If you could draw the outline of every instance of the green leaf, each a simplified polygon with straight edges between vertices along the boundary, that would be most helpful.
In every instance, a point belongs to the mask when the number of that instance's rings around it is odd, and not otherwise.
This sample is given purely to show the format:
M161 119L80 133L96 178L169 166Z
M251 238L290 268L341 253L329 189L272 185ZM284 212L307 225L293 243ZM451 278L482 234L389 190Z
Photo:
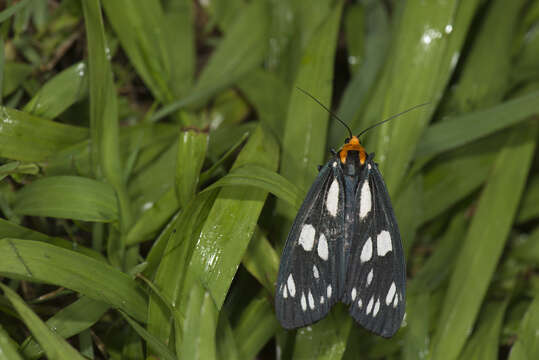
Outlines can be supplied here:
M107 184L87 178L71 176L58 176L56 177L48 177L37 180L21 189L17 194L15 201L14 211L19 214L27 215L52 217L81 220L85 221L112 222L118 219L117 201L113 189Z
M63 338L68 338L88 329L96 323L111 306L108 304L85 297L84 296L57 312L45 322L46 325L57 334ZM43 356L43 350L37 341L33 337L28 337L21 346L21 351L26 358L32 359L36 359Z
M522 223L538 217L539 217L539 176L533 176L530 181L526 188L525 194L522 199L518 214L517 221L518 223Z
M83 128L57 123L16 110L4 107L0 107L0 157L16 160L32 162L42 160L54 153L69 146L88 138L88 130Z
M131 224L131 210L124 181L123 170L120 158L119 141L118 107L116 93L110 61L107 52L108 46L106 42L104 27L99 0L82 1L88 44L88 63L90 94L90 118L91 158L94 175L98 178L104 177L112 186L116 193L118 201L120 233L125 234Z
M257 297L249 303L242 313L234 329L234 334L238 344L238 348L240 355L240 359L253 359L275 334L280 325L275 316L272 305L265 297Z
M0 360L21 360L23 359L20 355L17 350L17 344L14 340L10 338L9 334L0 326Z
M105 302L116 308L120 308L140 321L146 321L147 307L146 299L141 289L134 280L124 273L102 262L74 252L43 243L35 241L8 238L0 240L0 251L3 255L0 264L0 275L11 278L22 279L33 282L43 282L65 287L81 293L95 300Z
M267 191L245 187L219 189L219 195L210 212L202 230L190 264L190 274L201 279L202 284L207 287L219 308L221 307L233 278L254 232L261 211L267 196ZM251 164L265 167L269 170L276 170L278 162L278 148L275 140L270 134L262 132L262 127L258 127L249 140L235 162L233 168L238 168L244 165Z
M8 19L19 11L25 8L30 2L30 0L22 0L15 4L0 12L0 23L1 23Z
M486 304L483 311L484 313L474 333L466 345L459 359L468 360L487 360L499 358L498 350L500 346L499 341L503 320L508 301L503 302L491 302Z
M514 129L509 135L495 162L489 181L482 194L464 244L457 259L445 299L437 330L433 342L432 354L434 358L441 356L447 359L456 359L464 345L469 330L474 323L497 262L500 256L513 220L529 169L536 144L537 127L535 123L529 123Z
M168 360L175 360L176 358L172 352L168 349L166 345L161 342L152 335L145 329L135 321L122 311L119 312L123 317L129 324L152 348L158 354L160 358Z
M260 229L257 229L243 258L242 263L249 272L252 275L260 282L270 294L273 294L275 290L275 282L277 278L279 263L279 256L273 248L266 237L262 234Z
M204 290L200 284L195 284L191 288L182 331L181 345L177 343L177 354L181 354L181 359L206 360L213 360L217 359L215 334L217 325L217 319L218 311L216 306L211 297L210 293Z
M53 331L46 326L43 322L26 304L16 293L4 284L0 284L0 288L3 290L4 294L9 300L19 315L43 348L48 358L54 359L65 360L69 359L73 360L78 359L84 359L73 347Z
M184 207L195 195L198 185L200 173L205 160L208 143L208 135L204 133L192 130L183 131L179 136L176 166L176 193L179 200L180 206Z
M435 124L427 128L423 137L418 144L415 156L420 157L432 156L455 148L519 123L533 115L539 113L539 91L537 91L497 105L487 109L456 116Z
M539 297L536 297L529 307L520 324L517 340L511 349L509 356L509 360L528 360L537 358L539 355L539 342L537 342L537 330L539 327Z
M270 192L282 200L293 206L296 211L299 207L303 199L301 191L295 185L279 174L261 166L253 165L247 165L230 170L229 174L221 178L203 191L207 191L220 187L235 186L252 186Z
M72 105L87 96L88 90L88 83L87 68L85 62L80 62L64 70L44 84L28 103L24 106L23 110L33 115L51 119L57 117Z

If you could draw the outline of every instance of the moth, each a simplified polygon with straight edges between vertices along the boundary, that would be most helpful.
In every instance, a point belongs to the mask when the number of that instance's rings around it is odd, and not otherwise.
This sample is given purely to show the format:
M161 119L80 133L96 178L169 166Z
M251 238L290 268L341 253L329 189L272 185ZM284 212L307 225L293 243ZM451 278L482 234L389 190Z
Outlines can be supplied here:
M405 313L406 291L406 269L400 233L385 183L374 159L374 153L368 154L358 139L366 131L404 113L398 114L366 129L357 136L353 136L349 127L311 95L300 89L311 97L347 127L350 137L346 139L343 147L321 168L302 205L289 232L281 259L276 287L275 304L276 315L283 328L291 329L309 325L325 317L335 303L340 302L348 305L350 314L360 325L374 333L388 338L394 335L400 327Z

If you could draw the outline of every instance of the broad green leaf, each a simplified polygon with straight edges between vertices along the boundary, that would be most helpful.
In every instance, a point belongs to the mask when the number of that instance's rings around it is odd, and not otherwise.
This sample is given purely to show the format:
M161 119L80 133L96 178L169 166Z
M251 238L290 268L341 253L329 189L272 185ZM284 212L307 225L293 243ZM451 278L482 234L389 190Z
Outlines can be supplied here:
M26 105L24 106L23 110L33 115L51 119L55 118L61 114L72 105L87 96L88 90L88 84L87 67L84 62L80 62L66 69L45 83Z
M176 341L176 352L181 355L181 359L206 360L213 360L217 359L217 352L215 335L216 331L218 310L209 292L205 291L201 285L196 283L191 288L184 321L183 326L181 339Z
M487 360L499 358L498 350L500 346L499 341L501 333L501 329L508 301L502 302L492 302L488 303L484 306L483 315L480 320L474 333L464 348L462 353L459 358L463 360Z
M539 112L539 90L530 94L524 95L518 98L499 104L487 109L456 116L435 124L427 128L422 138L418 144L415 156L418 157L435 155L455 148L516 124Z
M220 187L237 186L252 186L272 193L280 199L285 201L297 210L303 200L301 191L295 185L279 174L261 166L253 165L248 165L232 169L229 174L221 178L203 191L206 191Z
M88 138L89 133L87 129L58 123L28 114L28 113L4 107L0 107L0 157L16 160L32 162L42 160L54 153L71 145L75 144Z
M198 186L200 174L206 156L206 152L208 144L208 135L204 133L193 130L187 130L179 134L177 158L176 163L176 175L175 179L176 191L180 206L184 207L194 196Z
M45 322L46 325L57 334L63 338L68 338L88 329L96 323L110 307L110 305L102 302L84 297L81 298L57 312ZM33 337L28 337L21 346L21 351L25 358L36 359L43 355L43 349Z
M32 66L27 64L6 61L4 64L4 68L2 88L2 96L6 96L9 95L21 86L21 85L28 77L32 72Z
M73 347L53 331L46 326L46 325L28 306L16 293L4 284L0 284L0 288L2 289L4 294L12 304L23 321L43 348L48 358L53 359L64 360L71 359L69 360L84 359Z
M19 214L37 216L54 217L87 221L108 222L116 221L118 217L117 202L113 189L107 184L87 178L70 176L44 177L22 188L17 194L15 201L14 211Z
M241 359L253 359L274 335L280 326L278 323L273 310L272 304L268 301L266 297L255 297L249 304L242 313L234 329L234 335L237 340L239 353Z
M190 265L190 272L194 279L198 277L212 295L218 308L220 309L227 293L230 285L254 232L259 216L267 196L266 191L249 187L220 188L219 194L207 218L197 242ZM264 167L270 170L276 170L278 163L278 148L275 139L259 126L255 131L234 163L233 168L237 168L247 165L256 165Z
M0 326L0 360L21 360L23 359L20 355L17 350L17 344L14 340L10 338L9 334Z
M116 91L113 80L113 75L109 58L107 52L108 46L106 42L104 27L99 0L82 1L88 44L88 65L90 93L90 137L92 141L91 152L92 167L97 178L104 178L111 184L116 193L118 201L120 233L125 234L131 224L131 212L123 175L123 169L120 158L119 139L118 109Z
M534 218L539 217L539 176L533 176L530 181L526 188L525 194L522 199L518 214L517 221L518 223L522 223L530 220Z
M520 324L520 327L518 331L518 336L517 340L511 349L509 356L509 360L529 360L537 358L539 355L539 343L537 340L537 330L539 327L539 297L536 297L529 307Z
M166 345L161 342L157 339L128 315L121 311L120 313L123 317L129 324L147 343L159 356L159 358L170 360L175 360L176 358L172 352L168 349Z
M102 262L74 252L36 241L6 238L0 240L0 251L3 255L0 264L0 275L5 277L21 279L33 282L43 282L68 288L87 296L95 300L105 302L116 308L120 308L138 320L145 321L147 310L147 300L141 289L134 280L124 273Z
M497 262L500 256L513 220L530 166L537 136L537 127L535 123L529 123L512 130L497 157L488 182L482 194L464 244L455 263L455 267L445 299L437 330L433 339L432 356L436 358L442 356L447 359L456 359L460 353L468 335L468 331L474 323Z
M385 80L379 82L386 87L382 94L382 112L378 119L369 119L369 121L379 121L416 105L431 101L433 106L421 109L403 116L397 121L390 122L370 132L370 137L377 143L369 150L375 152L390 193L398 190L415 151L415 145L421 136L435 109L435 105L442 95L455 67L469 27L480 1L476 0L465 1L451 0L440 2L426 2L419 0L403 2L402 14L397 24L392 41L392 47L389 55L390 63L384 69Z
M240 360L239 353L234 334L229 322L228 315L226 311L221 311L219 314L216 336L217 348L217 358L221 359Z

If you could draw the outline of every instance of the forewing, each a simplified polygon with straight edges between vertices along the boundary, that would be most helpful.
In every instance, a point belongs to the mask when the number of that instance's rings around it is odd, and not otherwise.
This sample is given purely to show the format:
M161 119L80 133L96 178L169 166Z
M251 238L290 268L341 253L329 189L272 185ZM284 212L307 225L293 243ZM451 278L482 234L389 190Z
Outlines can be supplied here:
M356 193L356 210L355 217L356 223L351 243L351 250L350 259L347 271L347 279L342 301L350 305L350 313L363 327L375 333L385 337L391 337L400 328L405 310L405 286L406 272L400 234L387 190L381 175L374 161L369 159L363 169Z
M320 171L318 176L308 193L300 209L289 234L284 248L279 271L275 299L276 315L283 327L290 329L308 325L319 320L325 316L337 299L339 262L337 254L338 247L342 247L342 240L344 225L344 199L343 176L342 171L336 159L328 162Z

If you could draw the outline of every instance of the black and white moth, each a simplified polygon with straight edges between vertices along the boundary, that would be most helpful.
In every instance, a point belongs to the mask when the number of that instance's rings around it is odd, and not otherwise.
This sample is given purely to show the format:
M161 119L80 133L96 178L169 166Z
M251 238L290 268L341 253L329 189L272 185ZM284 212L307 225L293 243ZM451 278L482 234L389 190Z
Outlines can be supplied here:
M389 338L399 330L405 313L406 271L400 233L385 184L372 154L367 154L358 137L371 127L354 137L347 125L350 136L340 150L321 168L298 213L289 234L282 254L276 287L275 304L277 318L284 328L291 329L309 325L325 317L336 302L342 302L349 305L349 312L359 324L376 334Z

